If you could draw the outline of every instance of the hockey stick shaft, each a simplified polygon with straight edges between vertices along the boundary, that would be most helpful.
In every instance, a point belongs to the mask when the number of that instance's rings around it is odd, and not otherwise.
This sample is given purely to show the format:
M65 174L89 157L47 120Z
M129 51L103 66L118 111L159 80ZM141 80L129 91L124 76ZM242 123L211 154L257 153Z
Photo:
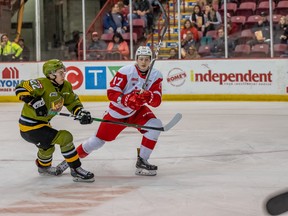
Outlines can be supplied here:
M158 5L162 13L164 21L164 27L161 29L160 38L158 45L156 48L155 55L157 60L158 56L162 42L164 39L164 37L167 31L169 23L168 24L168 19L165 9L164 9L162 4L158 1L155 1Z
M169 123L162 127L155 127L145 126L134 124L129 124L121 122L117 122L105 120L103 119L93 118L94 121L98 121L110 123L115 124L119 124L130 127L139 128L149 129L161 131L168 131L180 121L182 117L182 114L178 113L172 118ZM61 170L61 174L62 173L69 167L66 161L65 160L56 166L57 169ZM66 113L56 113L59 115L69 117L75 117L74 115Z
M131 127L144 129L148 129L160 131L166 131L170 130L173 126L179 122L182 117L183 116L179 113L177 113L170 122L166 125L162 127L145 126L145 125L134 124L130 123L122 122L108 120L97 118L92 118L93 121L102 122L113 124L122 125L127 127ZM73 117L75 118L76 116L72 114L67 113L63 113L59 112L61 113L57 113L57 115L69 117Z
M146 87L152 70L155 62L157 60L161 45L168 28L168 20L166 12L162 5L159 1L155 1L156 5L157 3L162 13L164 20L164 26L161 31L160 35L160 39L156 48L155 54L155 58L153 59L152 60L150 64L149 69L147 73L145 81L142 86L142 91L145 90Z

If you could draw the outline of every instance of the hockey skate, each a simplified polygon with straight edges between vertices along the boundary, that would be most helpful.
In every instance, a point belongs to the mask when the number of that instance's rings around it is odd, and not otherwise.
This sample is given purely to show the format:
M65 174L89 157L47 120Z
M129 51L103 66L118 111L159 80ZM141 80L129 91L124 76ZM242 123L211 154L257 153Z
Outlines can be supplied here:
M154 165L149 164L147 160L144 159L139 156L138 157L136 165L136 170L135 174L137 175L146 176L153 176L157 175L157 171L158 167Z
M71 174L73 177L73 181L76 182L93 182L95 181L94 176L94 174L90 172L85 170L81 167L76 167L78 168L71 168Z
M64 160L56 166L56 169L59 169L61 172L62 174L67 168L68 170L69 166L67 162L65 161L67 160Z
M50 166L46 167L40 165L38 159L35 160L37 161L35 161L38 168L38 173L43 176L57 176L62 174L62 172L59 168Z

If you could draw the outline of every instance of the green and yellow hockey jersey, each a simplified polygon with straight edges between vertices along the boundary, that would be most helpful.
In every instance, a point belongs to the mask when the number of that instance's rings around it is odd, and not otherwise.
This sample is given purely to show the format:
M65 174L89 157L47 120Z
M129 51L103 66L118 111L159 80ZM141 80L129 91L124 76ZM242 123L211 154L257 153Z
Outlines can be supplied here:
M65 80L61 86L57 86L52 83L48 78L44 78L40 78L22 81L16 88L15 93L19 100L27 96L37 97L41 97L44 99L48 112L48 116L37 116L34 108L29 105L25 102L24 104L19 121L20 130L24 132L40 128L44 126L50 126L50 121L57 113L54 112L60 112L64 105L71 113L75 114L79 109L84 108L80 100L77 95L73 92L71 83Z

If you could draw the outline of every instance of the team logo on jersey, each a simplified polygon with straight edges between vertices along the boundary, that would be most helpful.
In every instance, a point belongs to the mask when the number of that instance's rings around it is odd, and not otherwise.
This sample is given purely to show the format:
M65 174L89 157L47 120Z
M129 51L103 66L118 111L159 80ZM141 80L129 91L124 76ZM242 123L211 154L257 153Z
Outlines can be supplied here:
M51 97L53 97L57 96L57 92L52 92L48 95Z
M56 100L51 102L51 111L58 112L60 112L64 104L64 98L61 97L57 99Z
M86 89L106 89L107 85L106 68L105 66L88 66L90 67L85 67L85 76L86 80L85 85Z
M186 72L179 68L174 68L168 72L167 78L167 82L173 86L178 87L182 86L185 83L187 76Z

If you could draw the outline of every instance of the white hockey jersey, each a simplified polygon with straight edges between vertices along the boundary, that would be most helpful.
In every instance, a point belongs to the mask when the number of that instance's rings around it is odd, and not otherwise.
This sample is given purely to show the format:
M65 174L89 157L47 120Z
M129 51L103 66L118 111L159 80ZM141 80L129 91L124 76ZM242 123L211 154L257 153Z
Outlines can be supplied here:
M133 65L128 65L121 68L119 70L111 81L110 86L107 91L107 95L110 102L108 111L111 116L115 118L126 118L132 116L136 111L124 106L121 102L116 103L118 98L121 94L123 95L128 94L135 90L141 90L143 85L145 81L146 75L144 77L140 72L134 63ZM153 68L151 72L145 89L153 92L153 101L149 104L155 108L161 104L162 92L162 83L163 77L160 71L154 68Z

